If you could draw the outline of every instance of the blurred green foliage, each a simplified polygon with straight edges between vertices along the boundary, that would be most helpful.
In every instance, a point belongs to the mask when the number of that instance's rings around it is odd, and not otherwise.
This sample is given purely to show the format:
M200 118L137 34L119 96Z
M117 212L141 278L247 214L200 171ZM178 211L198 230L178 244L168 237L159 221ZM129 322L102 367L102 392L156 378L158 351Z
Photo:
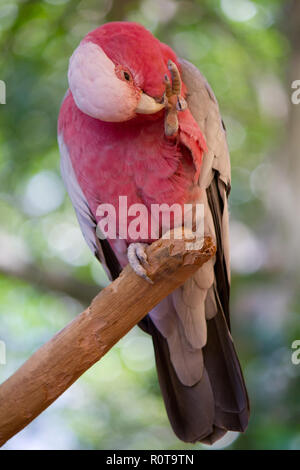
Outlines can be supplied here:
M92 257L83 241L71 206L60 179L56 129L58 111L67 87L68 58L85 34L106 21L117 20L139 21L179 54L199 67L215 90L227 129L232 161L231 223L232 227L232 304L233 332L243 365L252 403L252 414L249 428L243 436L231 434L217 446L238 449L300 449L299 367L291 364L291 342L300 337L299 296L294 276L280 269L280 240L274 236L275 224L269 213L265 185L279 147L284 144L289 106L290 85L287 80L291 47L282 25L284 0L145 0L141 1L103 0L0 0L0 78L7 84L7 104L0 106L0 292L0 337L7 345L7 365L0 367L0 379L4 380L37 348L81 311L86 299L84 284L105 286L108 282L102 269ZM183 449L191 447L179 442L170 429L158 387L150 338L135 328L110 351L101 362L88 371L49 409L7 444L7 448L143 449ZM56 289L48 278L50 273L60 279L82 282L82 291L72 297L63 283ZM40 279L29 277L28 265L39 274Z

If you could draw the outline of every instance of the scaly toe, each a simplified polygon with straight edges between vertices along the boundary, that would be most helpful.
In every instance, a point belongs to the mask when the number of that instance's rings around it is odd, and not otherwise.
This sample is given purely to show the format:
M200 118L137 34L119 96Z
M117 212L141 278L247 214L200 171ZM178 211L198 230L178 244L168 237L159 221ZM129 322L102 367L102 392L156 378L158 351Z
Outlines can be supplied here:
M154 282L148 277L147 272L141 263L147 263L147 255L145 250L148 244L145 243L131 243L128 248L127 255L129 263L136 274L144 279L151 284Z
M168 62L168 68L171 74L171 81L168 76L169 75L165 75L164 80L166 88L165 95L165 105L166 109L165 116L165 120L164 124L166 137L173 139L177 137L179 125L178 120L177 113L183 111L187 109L187 103L185 99L181 96L182 83L179 71L175 63L170 60Z
M183 97L177 96L176 110L179 111L183 111L187 109L187 103L185 99Z
M147 263L147 255L145 250L148 245L145 243L137 243L136 246L136 254L138 258L141 262Z

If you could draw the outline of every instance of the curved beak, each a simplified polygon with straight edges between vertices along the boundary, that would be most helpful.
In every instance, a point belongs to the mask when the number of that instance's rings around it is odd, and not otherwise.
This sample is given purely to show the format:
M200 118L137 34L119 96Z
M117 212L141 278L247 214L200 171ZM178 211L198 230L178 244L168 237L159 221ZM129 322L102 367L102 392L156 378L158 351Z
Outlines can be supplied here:
M165 103L159 103L153 98L146 94L142 92L136 109L136 113L141 114L153 114L161 110L165 107Z

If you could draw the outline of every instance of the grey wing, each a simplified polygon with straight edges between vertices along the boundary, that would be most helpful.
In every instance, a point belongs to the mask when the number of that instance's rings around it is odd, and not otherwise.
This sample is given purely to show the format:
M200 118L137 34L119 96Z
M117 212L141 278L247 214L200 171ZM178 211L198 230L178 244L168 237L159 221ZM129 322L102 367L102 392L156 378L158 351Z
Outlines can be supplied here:
M96 220L90 210L88 202L77 180L72 164L68 149L63 139L63 135L58 135L58 141L61 157L61 172L63 180L72 203L83 235L89 247L95 256L99 259L110 279L116 279L121 271L121 267L111 247L106 239L99 239L96 232L97 226Z
M214 268L215 274L214 285L208 295L210 299L216 295L221 302L228 325L230 325L229 312L230 268L229 235L228 197L231 183L231 174L230 159L226 137L225 127L220 115L219 108L215 95L204 77L198 69L187 61L181 59L182 77L188 88L188 102L189 108L205 137L208 149L204 156L198 185L206 191L209 215L208 230L215 238L217 245L217 253ZM208 319L214 316L214 302L208 302L206 315Z
M188 89L187 103L205 138L208 149L204 156L198 184L202 189L200 202L204 204L205 222L205 232L215 239L217 246L216 257L200 268L194 276L151 311L148 321L148 330L153 337L159 379L169 418L178 437L189 442L201 441L211 443L218 439L228 430L244 431L248 423L249 405L247 393L238 359L235 351L230 332L229 310L230 266L229 256L228 213L227 199L230 189L230 161L224 125L221 119L216 98L206 80L196 67L185 60L181 60L181 76Z
M229 326L229 278L230 274L229 257L227 197L230 185L230 161L225 132L220 115L217 101L206 80L196 67L184 60L180 60L182 78L188 89L187 101L190 110L205 137L208 149L204 155L198 184L202 188L201 197L198 202L204 204L204 223L205 233L213 237L217 245L217 252L216 257L208 262L191 278L181 287L171 294L169 299L158 305L150 314L152 321L167 340L173 365L180 380L186 385L191 386L201 379L203 372L203 357L202 350L207 342L207 320L215 316L221 303L223 311Z
M204 157L202 170L199 180L200 187L205 188L211 217L213 221L217 250L214 266L214 280L213 285L208 291L205 306L205 311L207 320L207 343L204 349L204 363L212 380L215 399L217 424L222 423L230 429L243 430L247 426L249 411L249 401L240 365L235 351L230 332L229 303L230 281L229 224L228 203L227 199L230 191L231 179L230 159L226 137L225 126L221 118L217 101L211 88L199 70L193 65L183 59L181 62L183 79L188 88L188 104L191 111L206 139L208 150Z

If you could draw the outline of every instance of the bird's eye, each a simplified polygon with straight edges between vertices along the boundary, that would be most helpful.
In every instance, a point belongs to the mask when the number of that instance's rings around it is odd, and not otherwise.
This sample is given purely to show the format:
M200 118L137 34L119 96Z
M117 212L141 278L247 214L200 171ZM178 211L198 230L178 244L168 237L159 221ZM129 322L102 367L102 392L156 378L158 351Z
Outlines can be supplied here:
M126 71L125 72L124 70L123 75L126 81L130 81L131 79L131 78L130 74Z
M115 72L118 78L124 81L131 82L133 82L133 78L130 71L128 69L121 65L116 65L115 68Z

